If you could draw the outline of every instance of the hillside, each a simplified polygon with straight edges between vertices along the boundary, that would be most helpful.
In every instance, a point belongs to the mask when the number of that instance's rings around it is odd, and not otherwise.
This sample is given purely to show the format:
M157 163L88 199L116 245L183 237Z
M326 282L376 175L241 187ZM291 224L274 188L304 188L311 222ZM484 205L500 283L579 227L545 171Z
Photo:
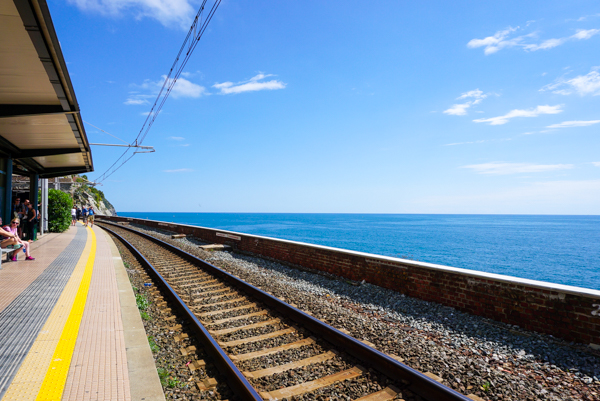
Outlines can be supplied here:
M64 187L64 183L61 181L62 190L71 194L77 206L92 206L97 214L107 215L112 216L117 214L113 206L106 198L103 192L90 185L85 175L81 176L74 175L76 176L72 176L72 181L68 187Z

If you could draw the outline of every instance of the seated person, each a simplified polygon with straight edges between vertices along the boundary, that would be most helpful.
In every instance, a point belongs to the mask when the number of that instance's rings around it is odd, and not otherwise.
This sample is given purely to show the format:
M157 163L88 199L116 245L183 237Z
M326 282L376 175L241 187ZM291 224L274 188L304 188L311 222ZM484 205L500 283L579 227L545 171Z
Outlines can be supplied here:
M18 242L13 236L12 232L5 230L1 227L2 223L2 219L0 216L0 248L11 248L18 249L22 246L20 244L18 245L17 246ZM11 253L15 252L11 252L8 257L12 257Z
M5 246L13 245L13 247L17 247L19 245L23 247L25 251L26 255L26 260L36 260L30 254L30 243L20 239L18 234L19 218L14 218L11 222L11 226L4 226L3 230L0 234L4 239L0 242L0 246L4 248ZM18 252L13 252L13 256L10 260L17 262ZM1 219L0 222L1 225Z

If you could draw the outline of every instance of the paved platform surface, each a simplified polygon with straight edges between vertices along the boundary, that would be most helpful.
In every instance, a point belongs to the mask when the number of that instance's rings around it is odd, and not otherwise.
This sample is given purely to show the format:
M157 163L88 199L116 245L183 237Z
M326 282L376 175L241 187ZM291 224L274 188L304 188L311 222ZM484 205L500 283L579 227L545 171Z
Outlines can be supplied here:
M165 400L128 277L115 244L105 232L98 228L87 228L79 224L60 234L49 234L31 245L35 261L24 261L24 254L20 253L18 262L3 263L0 272L0 385L0 400Z

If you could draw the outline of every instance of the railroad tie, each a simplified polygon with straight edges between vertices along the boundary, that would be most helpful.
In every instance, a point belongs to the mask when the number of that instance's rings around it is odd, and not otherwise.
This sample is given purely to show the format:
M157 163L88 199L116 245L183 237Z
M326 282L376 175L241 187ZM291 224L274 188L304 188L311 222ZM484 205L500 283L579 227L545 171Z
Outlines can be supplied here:
M280 318L277 318L242 326L234 327L218 330L208 330L211 335L221 335L230 333L235 332L241 330L245 330L272 325L280 322Z
M252 337L250 337L238 340L234 340L225 342L217 341L221 347L233 347L238 345L250 343L260 341L266 339L272 338L292 333L298 331L292 327L290 328L281 330L274 332Z
M208 292L198 293L194 294L196 295L200 295L195 297L199 299L210 297L215 294L223 293L224 292L228 291L228 294L235 294L238 292L237 291L230 288L225 288L217 290Z
M437 382L442 383L443 381L444 380L440 377L431 372L425 372L424 375L436 381Z
M235 295L239 295L239 293L235 292L231 292L233 293L225 293L213 296L210 296L196 297L196 299L203 300L203 302L200 306L211 306L216 304L214 303L208 303L208 301L213 301L221 299ZM231 302L234 300L230 300L228 301L222 301L225 302ZM242 297L240 298L244 299L246 298Z
M276 347L253 352L242 354L234 355L230 355L230 359L234 361L242 361L256 358L269 355L275 354L279 352L302 347L303 346L312 344L316 343L316 339L314 337L310 337L305 339L299 340L295 342L286 344Z
M210 285L197 288L195 288L198 294L204 294L204 293L220 289L227 288L223 283L218 283L216 284L212 284Z
M360 398L354 401L386 401L395 399L400 390L394 386L389 386L382 390L368 395Z
M213 284L214 283L219 283L219 280L217 279L211 279L207 280L198 282L200 288L207 287Z
M206 322L207 325L216 325L232 321L239 320L251 317L263 315L267 314L268 312L267 310L263 310L261 311L252 313L233 317L227 318L222 319L211 322Z
M241 301L246 300L246 298L244 297L241 297L233 299L230 300L213 303L208 304L204 304L198 307L209 307L224 305L230 303L240 302Z
M377 349L377 346L369 341L367 340L360 340L362 343L374 349Z
M281 389L268 392L261 392L260 395L265 400L276 400L284 398L289 398L293 396L299 395L325 387L341 381L348 380L361 376L365 369L360 366L357 366L350 369L343 371L318 379Z
M335 357L337 353L333 351L329 351L322 354L307 358L297 361L285 364L270 368L255 371L251 372L246 371L242 373L248 378L255 379L271 375L314 364L326 361L331 359Z
M205 391L213 389L216 387L218 383L217 383L216 379L212 378L207 378L200 382L196 382L196 384L201 391Z
M256 303L251 303L238 307L208 312L201 313L196 316L202 317L206 317L210 316L217 315L228 312L256 307Z
M186 356L195 353L196 349L196 347L192 345L192 346L180 348L180 352L182 353L182 356Z
M188 364L188 366L191 372L192 372L199 369L204 368L206 364L204 360L196 360Z

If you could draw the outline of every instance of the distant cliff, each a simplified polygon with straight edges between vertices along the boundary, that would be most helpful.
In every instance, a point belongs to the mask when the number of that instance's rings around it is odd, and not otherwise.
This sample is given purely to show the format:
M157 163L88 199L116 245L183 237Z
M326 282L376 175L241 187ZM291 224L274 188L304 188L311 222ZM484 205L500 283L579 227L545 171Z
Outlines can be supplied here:
M76 205L80 207L85 206L92 206L97 214L116 216L116 212L113 206L106 198L103 192L90 185L90 183L85 175L81 176L72 176L72 184L68 190L68 191L72 196Z

